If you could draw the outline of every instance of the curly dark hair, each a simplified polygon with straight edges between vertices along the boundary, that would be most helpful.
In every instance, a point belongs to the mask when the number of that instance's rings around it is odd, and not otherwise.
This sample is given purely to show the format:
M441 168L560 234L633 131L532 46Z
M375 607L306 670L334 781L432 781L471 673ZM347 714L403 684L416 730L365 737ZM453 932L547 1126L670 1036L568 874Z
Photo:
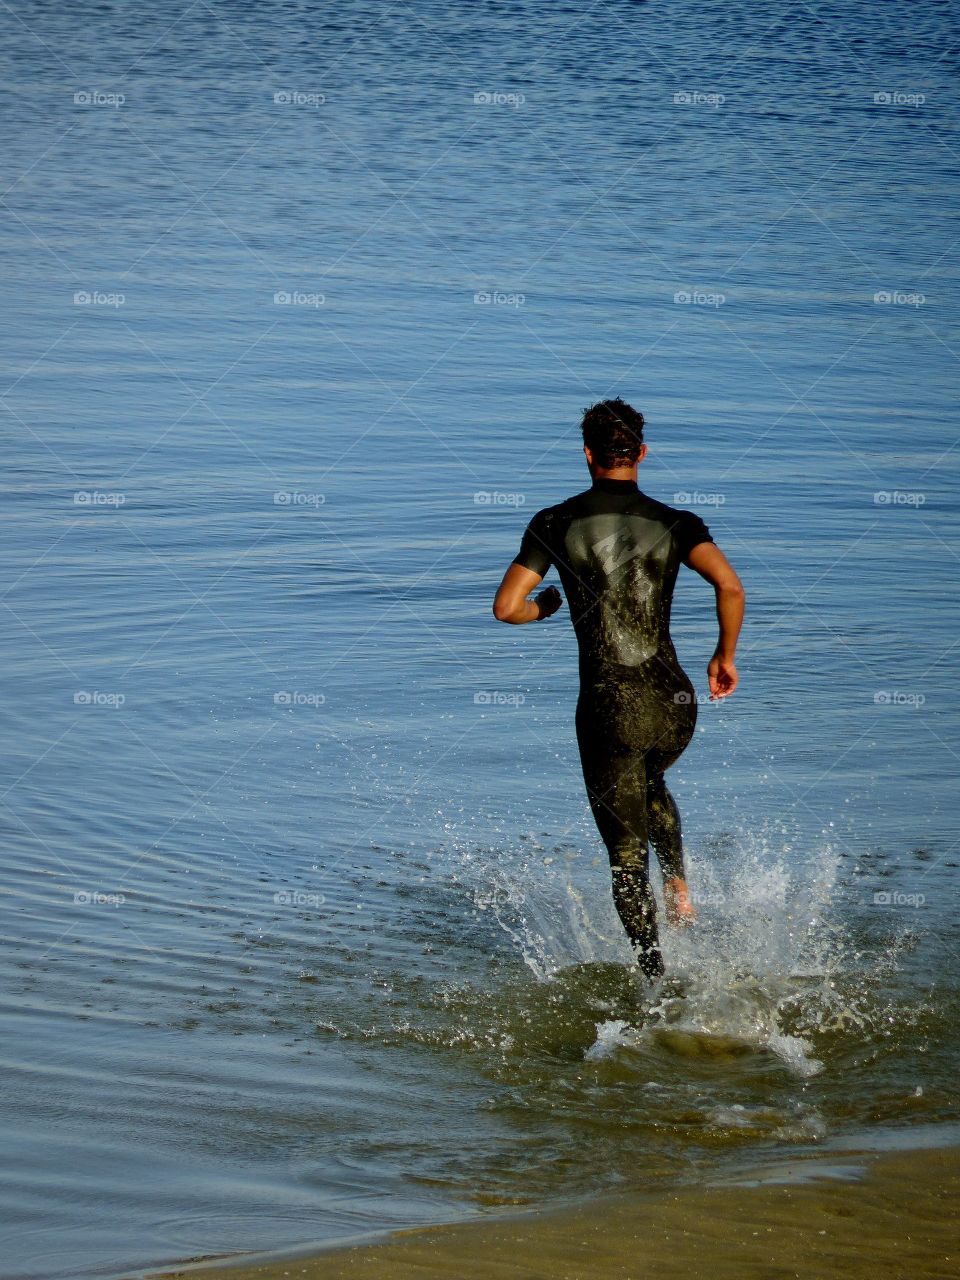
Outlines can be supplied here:
M586 409L581 423L584 445L590 449L596 463L607 470L637 462L643 442L644 415L619 398L602 401Z

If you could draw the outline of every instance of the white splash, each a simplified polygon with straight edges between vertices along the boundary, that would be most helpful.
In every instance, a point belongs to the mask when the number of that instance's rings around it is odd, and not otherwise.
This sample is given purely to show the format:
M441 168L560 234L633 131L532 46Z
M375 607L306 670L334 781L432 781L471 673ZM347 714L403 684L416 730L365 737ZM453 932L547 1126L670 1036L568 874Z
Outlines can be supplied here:
M584 1056L588 1060L598 1060L609 1056L621 1046L636 1043L635 1029L630 1027L626 1020L616 1019L597 1024L597 1036L595 1041L586 1051Z
M667 976L648 996L641 1034L667 1033L725 1040L774 1055L793 1073L805 1079L822 1069L806 1039L785 1029L783 1014L800 1000L817 1008L815 1023L848 1016L832 980L845 951L842 934L830 918L839 861L829 847L802 859L789 848L758 835L749 839L728 837L697 853L688 853L688 875L699 918L695 927L676 931L660 925ZM549 849L533 841L519 861L475 851L461 860L458 877L479 908L490 912L538 979L547 981L567 966L599 961L632 964L632 955L612 902L605 856L585 857L575 849ZM597 1039L586 1054L596 1059L636 1043L636 1029L616 1020L598 1024Z

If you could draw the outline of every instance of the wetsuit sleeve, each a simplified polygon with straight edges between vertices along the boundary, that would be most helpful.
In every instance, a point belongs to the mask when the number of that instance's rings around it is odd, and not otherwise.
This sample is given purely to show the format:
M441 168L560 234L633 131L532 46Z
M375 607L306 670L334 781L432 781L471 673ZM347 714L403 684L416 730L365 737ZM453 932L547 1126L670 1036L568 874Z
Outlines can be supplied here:
M540 511L532 518L523 535L519 552L512 563L528 569L542 577L546 574L553 561L548 542L548 524L546 511Z
M701 543L714 541L705 522L698 516L691 512L681 512L679 520L672 530L679 547L681 560L685 561L693 548Z

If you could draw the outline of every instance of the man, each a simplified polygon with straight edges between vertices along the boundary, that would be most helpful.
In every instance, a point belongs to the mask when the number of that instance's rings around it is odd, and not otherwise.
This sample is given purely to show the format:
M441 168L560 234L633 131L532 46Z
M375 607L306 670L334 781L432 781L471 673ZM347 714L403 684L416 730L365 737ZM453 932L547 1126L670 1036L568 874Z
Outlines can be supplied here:
M738 577L699 516L664 505L638 490L637 467L647 455L643 415L619 398L598 403L585 412L582 423L584 452L593 487L533 516L497 592L492 610L499 621L516 625L549 618L563 602L555 586L527 598L554 564L567 597L579 649L580 691L576 712L576 733L592 813L610 857L615 905L645 975L653 980L664 972L657 930L655 901L648 877L648 839L663 872L668 921L687 924L695 917L685 878L679 812L663 778L692 738L697 716L696 694L677 658L669 631L671 600L680 563L690 567L714 586L720 637L707 668L711 700L729 696L738 684L734 652L743 617L745 593Z

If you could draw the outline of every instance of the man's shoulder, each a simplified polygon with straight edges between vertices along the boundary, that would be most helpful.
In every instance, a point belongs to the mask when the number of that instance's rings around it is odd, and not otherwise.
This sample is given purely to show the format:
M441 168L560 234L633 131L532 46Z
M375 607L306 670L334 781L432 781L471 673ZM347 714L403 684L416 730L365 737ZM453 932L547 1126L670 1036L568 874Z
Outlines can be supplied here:
M553 523L566 517L574 515L583 504L583 500L589 495L590 491L588 490L566 498L555 504L540 509L532 516L529 523L535 523L543 525Z
M555 526L580 515L593 514L597 499L596 492L591 488L569 496L554 504L540 509L531 516L528 523L541 528ZM636 496L626 510L660 521L669 527L700 519L692 511L667 504L638 489Z
M668 531L670 537L679 550L681 556L684 560L694 546L704 542L713 542L714 538L704 520L693 511L684 508L674 507L643 495L649 504L648 510L654 519L658 520Z
M697 518L695 513L686 509L672 506L660 501L641 491L640 495L651 514L670 527Z

